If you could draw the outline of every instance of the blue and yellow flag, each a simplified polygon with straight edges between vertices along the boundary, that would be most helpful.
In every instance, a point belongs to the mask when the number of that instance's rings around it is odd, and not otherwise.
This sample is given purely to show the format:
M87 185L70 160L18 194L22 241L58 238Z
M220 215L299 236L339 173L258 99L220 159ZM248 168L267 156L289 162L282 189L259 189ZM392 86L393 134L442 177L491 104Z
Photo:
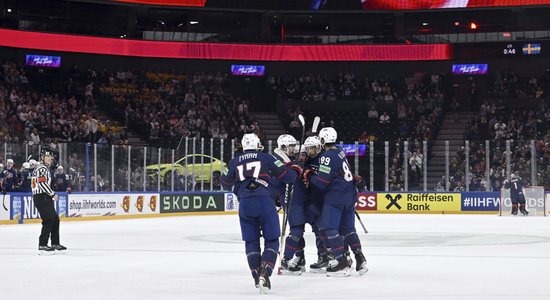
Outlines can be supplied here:
M523 47L523 54L528 55L533 55L540 54L541 50L541 44L537 43L531 43L527 44L524 44Z

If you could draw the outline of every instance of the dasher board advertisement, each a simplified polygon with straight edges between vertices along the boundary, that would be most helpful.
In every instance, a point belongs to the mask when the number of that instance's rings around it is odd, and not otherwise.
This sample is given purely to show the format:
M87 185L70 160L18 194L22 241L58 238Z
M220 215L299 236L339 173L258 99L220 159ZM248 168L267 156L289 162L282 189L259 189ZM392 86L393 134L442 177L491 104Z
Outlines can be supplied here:
M105 194L73 194L69 195L68 205L69 209L69 217L116 216L126 215L159 214L159 194L155 193L107 193Z

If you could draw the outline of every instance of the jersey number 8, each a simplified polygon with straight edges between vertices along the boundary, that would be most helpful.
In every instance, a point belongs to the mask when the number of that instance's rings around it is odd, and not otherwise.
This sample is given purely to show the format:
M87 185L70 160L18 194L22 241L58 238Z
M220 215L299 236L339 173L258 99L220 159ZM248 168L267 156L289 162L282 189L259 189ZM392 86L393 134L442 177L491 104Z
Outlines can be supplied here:
M353 180L353 174L351 173L350 168L347 162L348 161L344 161L342 165L342 167L344 171L344 179L349 182Z

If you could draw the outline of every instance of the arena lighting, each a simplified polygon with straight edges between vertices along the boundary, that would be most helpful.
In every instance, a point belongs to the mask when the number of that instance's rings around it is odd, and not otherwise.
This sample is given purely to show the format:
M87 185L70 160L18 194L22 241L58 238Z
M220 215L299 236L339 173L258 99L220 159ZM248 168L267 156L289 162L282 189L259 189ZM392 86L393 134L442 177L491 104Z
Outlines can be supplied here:
M11 8L7 8L7 12L10 13L12 12L12 9Z
M479 26L477 23L472 21L473 22L470 22L469 28L472 30L477 30Z
M198 24L200 22L196 21L189 21L189 24L194 25Z
M454 23L454 27L455 25L456 27L460 26L460 22L459 21L455 21Z

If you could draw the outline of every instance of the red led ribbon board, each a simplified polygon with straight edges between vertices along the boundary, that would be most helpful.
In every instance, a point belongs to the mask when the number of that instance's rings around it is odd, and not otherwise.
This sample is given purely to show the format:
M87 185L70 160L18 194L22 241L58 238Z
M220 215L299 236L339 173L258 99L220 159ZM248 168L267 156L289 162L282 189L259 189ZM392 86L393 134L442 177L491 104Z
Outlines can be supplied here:
M204 7L206 0L114 0L117 2L123 2L140 4L153 5L179 6L193 6Z
M468 8L491 7L521 6L540 5L550 5L550 0L457 0L453 1L445 0L363 0L362 5L365 10L415 10L434 9L457 8Z
M452 58L452 47L448 44L396 45L269 45L247 44L202 43L149 41L120 39L45 33L0 29L0 46L31 49L96 54L145 57L191 59L236 60L263 61L407 61L448 60Z

